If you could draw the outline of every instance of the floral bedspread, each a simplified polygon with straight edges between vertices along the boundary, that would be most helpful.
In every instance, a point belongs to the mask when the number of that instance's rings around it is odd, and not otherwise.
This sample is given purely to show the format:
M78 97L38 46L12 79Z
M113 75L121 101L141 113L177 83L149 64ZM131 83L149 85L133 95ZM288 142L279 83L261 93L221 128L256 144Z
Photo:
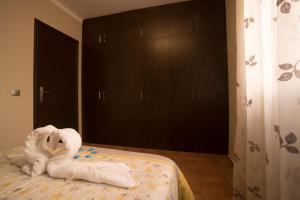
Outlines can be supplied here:
M165 157L156 155L139 153L109 149L83 146L74 159L94 162L98 161L119 162L125 163L132 168L132 175L140 185L132 189L125 189L107 185L88 182L80 180L67 181L63 179L55 179L50 177L46 174L36 177L31 177L24 174L18 167L11 165L7 159L7 154L21 153L24 148L18 148L6 151L0 152L0 200L17 199L26 199L30 200L39 199L52 199L56 200L61 199L70 199L110 200L194 200L193 194L185 178L175 163L171 160Z

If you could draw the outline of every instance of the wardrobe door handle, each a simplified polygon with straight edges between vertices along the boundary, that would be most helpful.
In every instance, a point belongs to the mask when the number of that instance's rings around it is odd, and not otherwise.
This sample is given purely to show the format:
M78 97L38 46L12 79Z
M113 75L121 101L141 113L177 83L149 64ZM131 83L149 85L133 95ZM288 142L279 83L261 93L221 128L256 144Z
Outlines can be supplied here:
M102 35L100 33L98 37L98 42L101 43L102 43Z
M106 43L106 34L103 34L103 43Z
M143 28L140 28L140 38L142 39L143 38L143 34L144 34Z
M143 96L143 90L141 90L140 93L140 98L142 101L144 97Z
M98 100L101 100L101 90L98 90Z
M103 100L106 100L106 91L104 89L102 92L102 96Z

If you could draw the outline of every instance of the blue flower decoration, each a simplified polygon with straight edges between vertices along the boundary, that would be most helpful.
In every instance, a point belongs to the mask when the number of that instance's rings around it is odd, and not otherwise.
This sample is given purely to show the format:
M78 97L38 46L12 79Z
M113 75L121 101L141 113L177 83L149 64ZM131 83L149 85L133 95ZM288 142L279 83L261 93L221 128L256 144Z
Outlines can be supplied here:
M86 155L85 158L91 158L91 155Z
M89 151L91 152L96 150L94 148L90 148L86 150Z
M96 151L92 151L91 154L96 154L98 152Z

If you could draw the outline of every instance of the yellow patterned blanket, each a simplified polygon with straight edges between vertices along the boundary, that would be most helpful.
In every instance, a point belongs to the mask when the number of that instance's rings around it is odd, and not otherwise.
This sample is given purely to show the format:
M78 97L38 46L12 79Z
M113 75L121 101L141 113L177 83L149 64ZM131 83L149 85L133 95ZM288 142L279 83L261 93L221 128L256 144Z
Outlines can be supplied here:
M18 148L6 151L0 152L0 200L17 199L44 199L68 199L72 200L76 199L105 200L188 200L194 200L193 194L183 174L174 162L166 157L155 155L116 150L95 147L83 146L74 159L94 162L98 161L121 162L125 163L133 169L132 172L133 177L139 182L139 186L133 189L125 189L102 184L93 183L80 180L67 181L60 179L49 178L46 174L36 177L30 177L26 175L17 167L10 164L6 157L9 154L21 153L24 148Z

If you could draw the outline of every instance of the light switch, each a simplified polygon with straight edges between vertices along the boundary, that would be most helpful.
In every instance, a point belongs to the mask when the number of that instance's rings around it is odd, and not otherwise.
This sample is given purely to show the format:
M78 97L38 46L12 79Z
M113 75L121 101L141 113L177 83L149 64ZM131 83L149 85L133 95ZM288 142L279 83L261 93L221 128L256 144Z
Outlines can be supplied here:
M11 96L20 96L20 89L12 89L11 92Z

